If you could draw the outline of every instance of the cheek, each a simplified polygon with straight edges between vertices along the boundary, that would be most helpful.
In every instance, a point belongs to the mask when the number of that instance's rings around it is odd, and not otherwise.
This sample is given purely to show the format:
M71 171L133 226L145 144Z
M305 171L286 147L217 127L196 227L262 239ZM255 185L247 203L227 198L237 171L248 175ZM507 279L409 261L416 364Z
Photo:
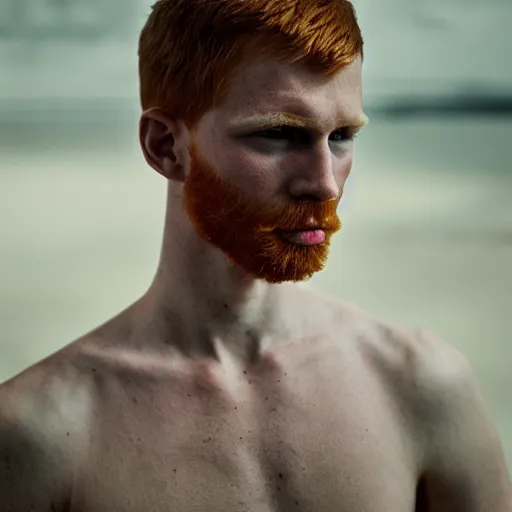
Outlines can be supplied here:
M339 163L339 168L337 173L337 177L340 182L344 182L348 177L351 171L353 163L353 151L344 156Z
M265 197L278 187L283 178L282 173L275 170L279 167L275 162L270 162L268 158L252 153L238 150L233 152L227 151L223 153L222 160L216 164L223 177L234 185L252 196L256 197L260 196Z

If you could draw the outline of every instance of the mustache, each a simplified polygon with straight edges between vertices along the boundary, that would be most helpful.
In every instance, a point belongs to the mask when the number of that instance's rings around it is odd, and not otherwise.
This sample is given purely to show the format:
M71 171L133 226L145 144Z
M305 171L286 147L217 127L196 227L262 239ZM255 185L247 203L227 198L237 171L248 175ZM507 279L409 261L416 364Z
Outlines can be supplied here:
M271 207L262 202L243 197L240 192L236 192L236 202L232 202L229 207L225 207L220 211L212 212L217 222L221 222L235 218L241 225L246 221L251 223L253 228L256 226L256 230L261 233L277 231L288 232L294 232L319 229L328 232L338 231L340 223L337 213L338 199L322 202L311 200L300 200L277 206Z
M336 212L339 201L333 200L322 202L311 200L300 200L296 202L287 204L269 211L265 216L266 226L261 230L270 231L279 231L294 232L319 229L328 232L339 230L339 220Z

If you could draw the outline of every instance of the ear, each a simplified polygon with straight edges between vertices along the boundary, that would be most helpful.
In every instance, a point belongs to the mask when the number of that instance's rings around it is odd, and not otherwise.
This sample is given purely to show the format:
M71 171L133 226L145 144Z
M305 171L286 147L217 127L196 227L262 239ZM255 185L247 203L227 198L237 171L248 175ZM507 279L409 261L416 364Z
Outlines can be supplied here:
M183 121L174 119L160 109L155 108L143 112L139 125L139 139L144 156L148 164L167 179L178 181L184 181L188 164L188 129Z

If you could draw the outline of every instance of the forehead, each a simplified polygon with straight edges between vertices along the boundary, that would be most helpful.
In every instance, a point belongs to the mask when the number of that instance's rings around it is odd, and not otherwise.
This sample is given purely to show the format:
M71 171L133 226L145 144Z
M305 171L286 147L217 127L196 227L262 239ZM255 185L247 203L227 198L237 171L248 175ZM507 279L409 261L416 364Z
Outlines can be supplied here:
M273 59L262 59L248 64L235 74L224 102L215 111L215 115L232 119L248 117L252 115L286 111L293 114L314 118L320 122L337 123L359 119L363 115L362 98L362 60L358 58L349 65L331 77L327 77L311 70L302 63L285 64Z

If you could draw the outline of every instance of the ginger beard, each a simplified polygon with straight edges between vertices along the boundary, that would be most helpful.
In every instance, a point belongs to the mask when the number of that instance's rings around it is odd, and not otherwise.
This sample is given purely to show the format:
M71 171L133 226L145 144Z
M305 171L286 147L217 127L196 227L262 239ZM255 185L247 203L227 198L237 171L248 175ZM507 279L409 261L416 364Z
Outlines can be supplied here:
M339 199L322 202L302 200L272 207L264 202L255 200L238 188L222 179L200 155L194 142L189 148L191 160L190 173L185 180L183 196L184 206L193 224L204 239L219 249L233 262L255 277L271 283L281 283L287 281L302 281L310 278L317 272L323 269L328 258L331 236L342 228L336 212ZM296 245L282 238L279 232L296 232L314 228L325 231L325 242L315 245Z

